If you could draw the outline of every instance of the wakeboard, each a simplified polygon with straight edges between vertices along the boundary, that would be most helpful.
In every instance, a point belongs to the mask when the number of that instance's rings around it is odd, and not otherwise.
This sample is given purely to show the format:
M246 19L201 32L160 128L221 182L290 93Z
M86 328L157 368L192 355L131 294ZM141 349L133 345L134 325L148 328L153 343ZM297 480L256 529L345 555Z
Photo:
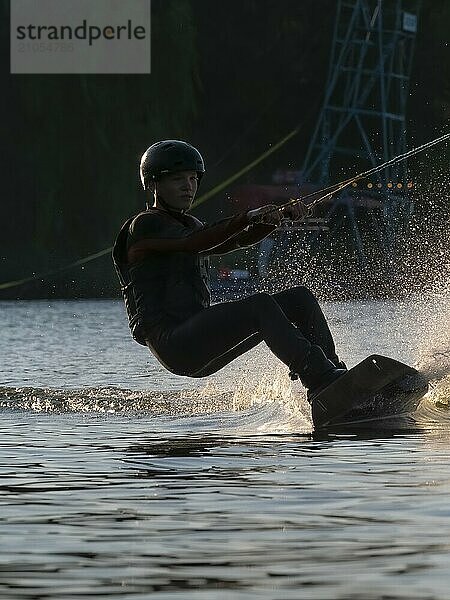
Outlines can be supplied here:
M412 414L417 408L421 399L428 391L428 382L424 376L412 367L390 358L374 354L365 359L314 397L312 401L312 418L315 429L335 427L362 426L372 426L387 420L394 420Z

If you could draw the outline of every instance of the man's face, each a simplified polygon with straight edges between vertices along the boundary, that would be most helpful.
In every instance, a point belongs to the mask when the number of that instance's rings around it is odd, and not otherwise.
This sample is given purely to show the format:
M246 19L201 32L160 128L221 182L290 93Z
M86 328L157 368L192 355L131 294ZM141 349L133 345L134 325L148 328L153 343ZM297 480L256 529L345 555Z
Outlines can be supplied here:
M160 198L173 209L177 211L184 211L190 208L194 199L198 186L198 176L196 171L181 171L162 176L155 184L157 199Z

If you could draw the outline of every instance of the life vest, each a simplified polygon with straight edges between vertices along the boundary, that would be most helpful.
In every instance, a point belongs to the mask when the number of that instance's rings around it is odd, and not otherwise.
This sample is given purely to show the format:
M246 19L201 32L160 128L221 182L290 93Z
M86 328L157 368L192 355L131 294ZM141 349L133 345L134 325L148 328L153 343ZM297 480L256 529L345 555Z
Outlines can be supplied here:
M127 262L128 240L133 223L138 218L146 220L149 226L150 232L148 237L152 236L151 230L156 231L159 239L179 237L184 237L204 227L203 223L191 215L181 215L177 218L168 212L153 208L126 221L120 231L115 242L112 255L114 264L119 280L132 336L138 343L146 345L146 339L156 344L159 337L169 328L187 319L197 312L209 306L211 298L209 286L209 258L193 252L150 253L145 259L132 264Z

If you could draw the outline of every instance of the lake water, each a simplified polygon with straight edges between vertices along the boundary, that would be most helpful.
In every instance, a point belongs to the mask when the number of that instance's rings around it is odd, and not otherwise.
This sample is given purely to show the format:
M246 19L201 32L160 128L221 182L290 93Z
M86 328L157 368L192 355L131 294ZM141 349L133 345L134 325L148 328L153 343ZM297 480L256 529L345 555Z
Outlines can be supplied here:
M351 366L374 351L420 367L432 380L432 387L415 417L416 425L409 430L320 435L313 433L309 409L300 386L290 382L285 371L262 345L207 380L192 380L171 375L129 337L122 304L118 301L31 301L0 303L1 366L0 371L0 599L63 600L100 597L132 600L144 598L179 599L448 599L450 586L450 415L449 296L438 294L430 298L405 302L368 301L323 304L343 359Z

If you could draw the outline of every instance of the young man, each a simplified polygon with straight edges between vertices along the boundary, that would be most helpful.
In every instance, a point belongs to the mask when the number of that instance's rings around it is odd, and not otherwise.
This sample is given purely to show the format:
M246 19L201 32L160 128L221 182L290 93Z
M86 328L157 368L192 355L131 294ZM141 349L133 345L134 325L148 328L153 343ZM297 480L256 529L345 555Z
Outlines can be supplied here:
M264 341L275 355L288 366L292 379L299 377L308 391L309 399L345 372L345 365L338 360L332 336L324 316L313 294L306 287L295 287L276 294L258 293L241 300L211 305L208 281L208 256L222 254L259 242L276 228L282 218L299 219L305 215L306 207L300 203L281 210L275 206L267 206L234 215L208 226L188 213L205 170L203 159L197 149L184 141L166 140L151 145L141 158L140 177L147 196L147 209L126 222L118 235L113 252L113 260L120 282L133 338L150 349L163 366L175 374L193 377L205 377L217 371L245 352Z

